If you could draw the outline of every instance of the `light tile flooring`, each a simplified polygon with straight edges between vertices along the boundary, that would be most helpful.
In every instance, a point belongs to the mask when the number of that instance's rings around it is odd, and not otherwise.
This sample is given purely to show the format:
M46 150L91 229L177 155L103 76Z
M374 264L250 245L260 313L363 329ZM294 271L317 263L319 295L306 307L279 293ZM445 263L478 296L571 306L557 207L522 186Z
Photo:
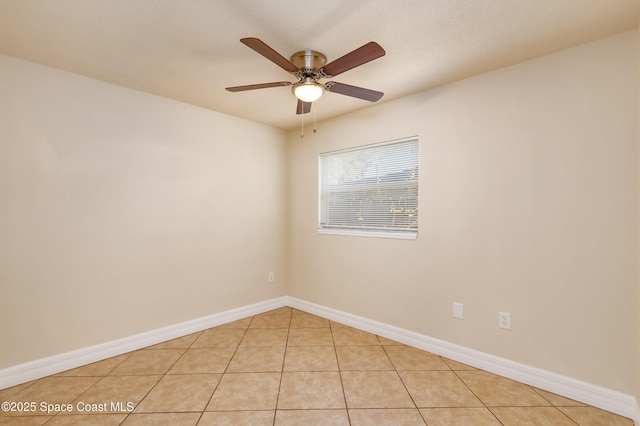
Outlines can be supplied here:
M291 308L281 308L21 385L0 391L0 401L36 403L35 413L0 413L0 424L21 425L253 425L427 425L431 426L474 425L583 425L632 426L631 420L413 348ZM51 405L54 415L45 415L43 403ZM87 415L87 409L99 410Z

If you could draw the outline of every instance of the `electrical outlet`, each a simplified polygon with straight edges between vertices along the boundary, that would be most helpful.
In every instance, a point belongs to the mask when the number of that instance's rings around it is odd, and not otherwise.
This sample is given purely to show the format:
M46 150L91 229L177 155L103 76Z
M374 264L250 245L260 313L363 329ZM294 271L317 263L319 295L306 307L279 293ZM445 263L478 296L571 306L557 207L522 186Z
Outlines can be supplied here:
M499 327L503 329L511 330L511 314L507 312L499 312Z
M275 277L274 272L269 272L268 275L268 282L273 283L275 281Z
M453 316L454 318L463 319L464 315L463 311L464 307L465 306L461 303L454 303L453 306Z

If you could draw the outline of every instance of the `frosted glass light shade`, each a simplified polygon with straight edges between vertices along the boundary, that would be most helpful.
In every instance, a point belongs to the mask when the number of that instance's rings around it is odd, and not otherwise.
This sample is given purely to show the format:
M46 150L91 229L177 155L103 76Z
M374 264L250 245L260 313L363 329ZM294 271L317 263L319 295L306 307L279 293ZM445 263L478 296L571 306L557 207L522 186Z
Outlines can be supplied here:
M322 96L323 92L323 86L317 83L313 82L305 82L294 86L293 91L296 97L300 100L304 102L314 102Z

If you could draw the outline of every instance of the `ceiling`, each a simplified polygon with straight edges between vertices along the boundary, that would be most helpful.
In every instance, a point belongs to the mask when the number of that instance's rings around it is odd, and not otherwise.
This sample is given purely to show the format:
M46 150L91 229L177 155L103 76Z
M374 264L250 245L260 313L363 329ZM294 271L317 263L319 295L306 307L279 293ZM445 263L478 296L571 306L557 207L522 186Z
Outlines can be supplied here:
M332 80L385 92L382 102L523 61L637 27L640 0L327 0L320 1L287 0L1 0L0 5L0 52L41 64L289 130L300 125L300 117L295 114L296 100L288 86L236 93L223 90L229 86L295 80L293 76L239 42L242 37L258 37L287 58L296 51L310 49L324 53L330 61L372 40L377 42L387 51L385 56L337 76ZM304 120L320 120L372 105L366 101L326 92Z

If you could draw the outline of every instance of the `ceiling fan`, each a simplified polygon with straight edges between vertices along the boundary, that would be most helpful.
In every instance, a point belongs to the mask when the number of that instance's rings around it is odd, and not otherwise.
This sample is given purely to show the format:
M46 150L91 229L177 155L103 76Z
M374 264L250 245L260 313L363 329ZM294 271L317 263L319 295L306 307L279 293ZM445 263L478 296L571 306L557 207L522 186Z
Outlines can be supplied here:
M325 90L331 92L353 97L373 102L378 101L385 93L333 81L322 84L318 80L335 76L385 55L384 49L374 41L370 42L327 64L327 57L321 53L311 50L300 51L293 54L288 60L258 38L241 38L242 43L276 64L286 71L294 75L298 80L294 83L285 81L237 86L225 88L231 92L236 92L275 87L284 86L292 86L292 91L298 99L296 114L305 114L311 111L311 103L320 98Z

